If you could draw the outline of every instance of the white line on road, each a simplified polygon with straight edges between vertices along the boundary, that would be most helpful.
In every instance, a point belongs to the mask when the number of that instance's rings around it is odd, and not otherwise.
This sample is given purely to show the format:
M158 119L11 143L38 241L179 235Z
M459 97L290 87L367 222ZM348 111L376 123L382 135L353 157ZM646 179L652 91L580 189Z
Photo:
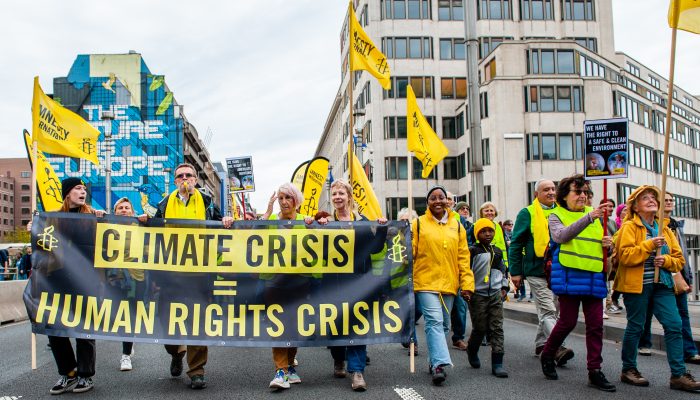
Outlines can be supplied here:
M425 399L412 388L397 388L399 387L393 389L403 400L423 400Z

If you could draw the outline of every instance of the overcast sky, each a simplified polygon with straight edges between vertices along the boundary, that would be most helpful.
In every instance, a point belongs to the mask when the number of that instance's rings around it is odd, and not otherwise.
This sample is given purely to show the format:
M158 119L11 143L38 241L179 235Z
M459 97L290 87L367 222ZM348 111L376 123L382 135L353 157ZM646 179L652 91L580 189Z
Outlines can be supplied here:
M258 191L252 195L253 205L262 210L273 190L290 177L295 167L312 156L340 81L339 35L347 5L346 0L188 1L130 1L113 2L37 0L5 2L0 17L0 107L0 157L25 157L20 133L31 126L32 76L39 75L45 92L52 93L52 77L66 76L77 54L140 52L153 74L165 74L166 82L188 117L203 137L209 127L214 134L209 149L213 160L223 162L226 157L252 155ZM671 35L666 23L667 2L660 0L613 0L616 50L625 52L663 76L667 77ZM676 85L700 95L700 36L679 32L676 68Z

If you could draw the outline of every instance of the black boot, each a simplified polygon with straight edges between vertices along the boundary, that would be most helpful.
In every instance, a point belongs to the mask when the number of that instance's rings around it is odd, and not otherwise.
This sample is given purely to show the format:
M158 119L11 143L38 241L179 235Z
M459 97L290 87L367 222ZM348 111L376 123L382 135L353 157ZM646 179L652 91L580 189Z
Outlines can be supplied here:
M503 367L503 363L504 353L492 353L492 374L499 378L507 378L508 374Z
M469 340L468 342L467 349L468 361L471 367L477 369L481 366L479 357L478 356L478 352L480 347L480 343Z
M556 365L554 359L550 358L541 357L541 363L542 371L545 376L548 380L558 380L558 375L556 371Z
M605 376L600 369L595 370L590 370L588 374L589 380L589 386L594 387L600 390L610 392L616 392L616 387L607 380Z

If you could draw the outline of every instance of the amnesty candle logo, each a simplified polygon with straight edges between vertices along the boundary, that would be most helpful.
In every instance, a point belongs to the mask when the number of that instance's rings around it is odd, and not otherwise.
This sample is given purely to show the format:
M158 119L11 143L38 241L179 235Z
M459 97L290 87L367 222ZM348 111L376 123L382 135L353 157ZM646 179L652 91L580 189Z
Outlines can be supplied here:
M39 84L38 77L34 78L34 92L32 104L32 117L33 121L32 134L32 139L38 143L40 150L53 154L86 159L99 166L97 155L97 142L100 132L81 117L60 105L45 94Z
M393 244L391 248L391 252L388 254L388 258L392 261L396 263L403 263L404 257L404 252L407 248L401 244L401 237L398 233L393 240Z
M57 246L58 240L52 234L54 231L54 226L52 225L44 229L43 233L38 235L39 239L37 241L37 245L46 251L52 252L53 249L59 247Z

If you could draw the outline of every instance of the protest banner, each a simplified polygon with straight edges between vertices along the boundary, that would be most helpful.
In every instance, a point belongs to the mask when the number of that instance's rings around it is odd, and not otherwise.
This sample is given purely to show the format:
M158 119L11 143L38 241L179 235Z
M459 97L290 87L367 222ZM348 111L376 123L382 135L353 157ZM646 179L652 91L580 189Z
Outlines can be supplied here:
M585 164L584 169L586 179L626 178L628 174L628 120L624 118L613 119L591 120L584 121L584 156Z
M227 158L226 162L229 181L229 193L250 192L255 192L255 187L252 161L252 157L248 156L243 157Z
M302 221L240 221L227 230L217 221L167 220L154 219L143 225L133 218L106 215L99 219L92 215L68 213L40 213L34 220L32 228L33 273L23 295L34 333L83 338L160 343L261 347L350 345L409 341L414 315L409 224L404 221L393 221L383 225L373 222L334 222L324 226L307 227ZM128 277L130 268L142 270L148 289L142 293L129 294L119 277Z

